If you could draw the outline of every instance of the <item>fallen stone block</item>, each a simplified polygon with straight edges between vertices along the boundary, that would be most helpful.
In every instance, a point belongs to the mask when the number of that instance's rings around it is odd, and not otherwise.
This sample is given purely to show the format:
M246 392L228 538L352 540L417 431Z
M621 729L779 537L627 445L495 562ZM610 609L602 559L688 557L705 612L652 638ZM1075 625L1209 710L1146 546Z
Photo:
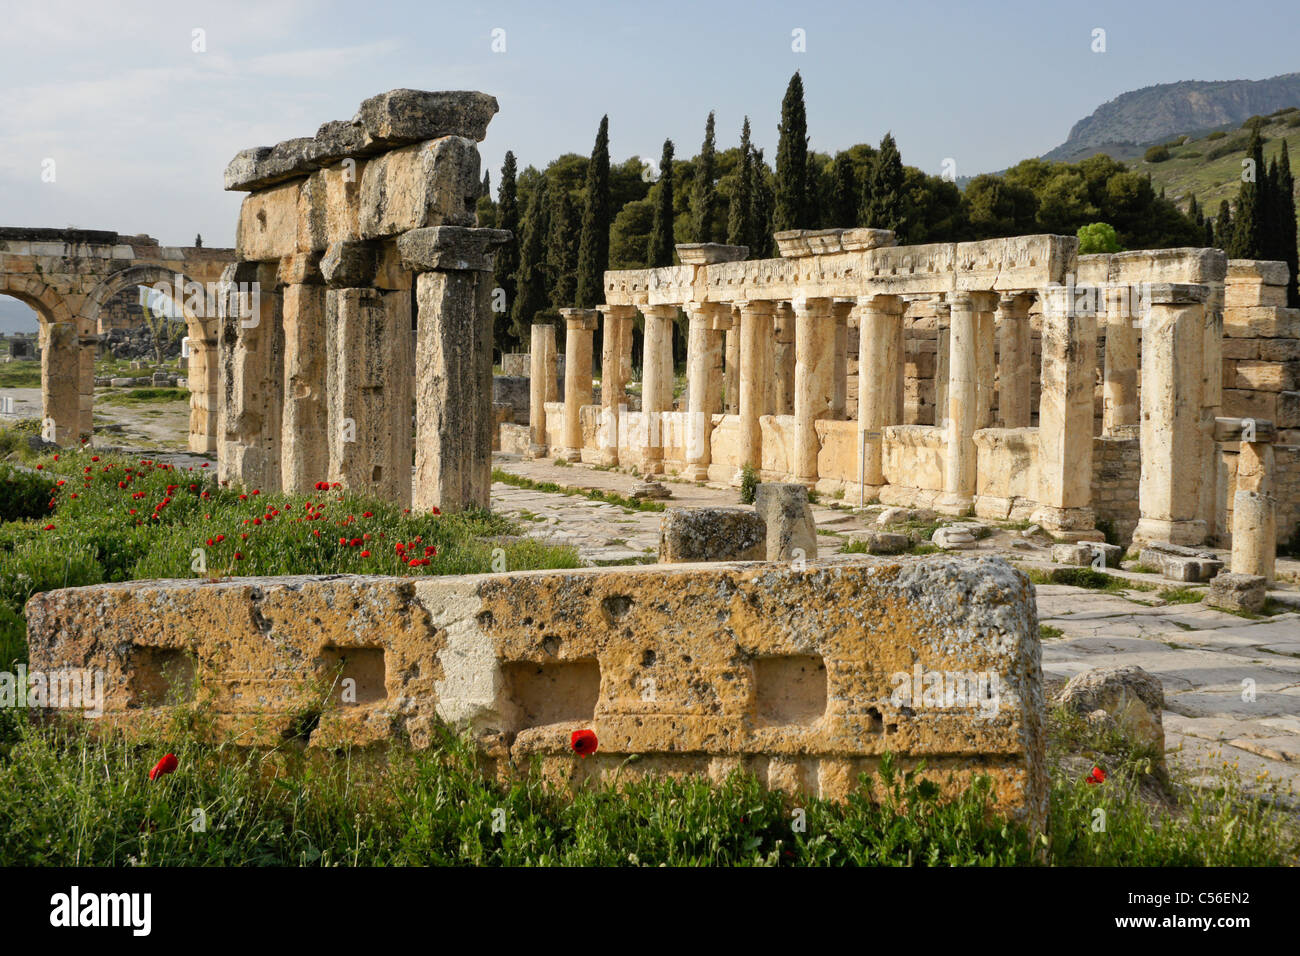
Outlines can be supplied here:
M1260 611L1267 601L1266 580L1264 576L1223 572L1211 579L1205 603L1223 609L1245 611L1255 613Z
M1208 581L1222 570L1224 563L1211 553L1162 542L1149 544L1141 549L1139 559L1141 564L1159 569L1161 575L1171 580L1187 583L1196 583Z
M747 509L733 508L673 508L665 511L660 521L659 559L661 563L699 562L738 560L763 560L766 554L766 528L758 514Z
M894 555L903 553L910 549L912 542L908 535L894 532L871 532L867 538L869 553L876 555Z
M788 561L798 557L811 559L817 556L817 535L806 487L797 483L761 482L755 490L755 508L766 528L767 551L766 558L770 561Z
M103 715L95 725L141 736L167 723L180 706L201 706L212 719L201 723L211 738L274 747L296 731L310 749L369 744L436 746L439 720L472 737L490 771L539 763L547 778L573 785L695 773L721 781L732 768L749 770L768 786L842 801L886 751L936 785L940 800L961 795L979 775L990 777L994 807L1040 832L1046 822L1045 716L1032 585L1003 560L936 557L792 568L772 564L629 567L439 577L313 576L129 582L38 593L26 605L31 672L77 666L103 673ZM594 731L599 749L583 760L572 751L569 738L579 728ZM303 732L303 712L319 718Z
M1088 719L1099 709L1110 715L1128 739L1135 744L1151 747L1163 761L1164 737L1162 718L1164 703L1163 689L1158 679L1137 665L1102 667L1076 674L1059 694L1058 700L1063 706Z
M672 491L660 482L640 482L633 486L630 496L635 499L642 500L667 500L672 498Z
M944 526L935 530L931 538L932 543L945 550L954 549L965 549L977 547L976 539L974 535L963 526Z
M1053 546L1051 554L1054 563L1083 567L1096 565L1101 568L1118 568L1124 551L1121 547L1100 542L1085 541L1074 543L1058 544ZM1099 555L1101 561L1097 564Z

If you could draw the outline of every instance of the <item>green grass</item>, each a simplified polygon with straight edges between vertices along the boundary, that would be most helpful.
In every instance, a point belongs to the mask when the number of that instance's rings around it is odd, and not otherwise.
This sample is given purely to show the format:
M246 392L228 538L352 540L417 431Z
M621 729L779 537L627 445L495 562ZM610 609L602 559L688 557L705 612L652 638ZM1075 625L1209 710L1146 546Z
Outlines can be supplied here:
M1202 590L1188 587L1163 588L1155 596L1169 604L1178 604L1199 603L1205 594Z
M870 554L869 544L866 540L856 539L846 542L841 549L841 553L850 554Z
M41 384L41 365L40 361L22 360L17 360L6 363L0 364L0 388L39 388Z
M483 573L502 563L507 570L580 567L576 549L517 538L519 525L502 515L480 510L448 515L410 514L396 505L331 489L301 496L219 486L209 468L182 471L150 461L67 450L34 458L40 477L0 468L0 514L15 513L19 519L0 522L0 608L0 671L26 656L22 609L32 594L57 588L141 579L336 573L423 575ZM196 549L202 552L203 571L195 571ZM409 560L428 561L411 567Z
M174 388L138 388L127 391L113 392L99 397L97 401L102 404L113 405L149 404L158 402L189 401L191 394L188 389Z
M1033 568L1025 571L1033 584L1060 584L1117 594L1130 590L1147 591L1155 590L1153 585L1132 581L1101 572L1089 567L1068 567L1053 569L1049 571Z
M549 493L584 497L591 500L612 504L633 511L649 511L660 512L666 509L662 502L646 499L629 498L613 492L564 486L551 482L539 482L495 467L492 472L492 480L523 489Z
M440 730L435 747L319 753L290 744L270 751L207 743L209 717L182 707L150 738L125 741L110 732L90 733L71 719L42 723L14 709L0 714L0 865L185 865L770 866L857 865L970 866L1005 865L1203 866L1295 864L1296 840L1283 815L1246 796L1231 776L1212 789L1192 789L1160 773L1152 754L1129 748L1116 732L1092 733L1076 718L1056 712L1049 721L1050 824L1038 841L993 812L985 778L944 802L924 770L903 772L889 754L843 804L767 791L752 776L737 772L716 785L701 777L635 779L634 761L620 786L590 785L572 794L550 787L535 768L524 767L506 784L485 774L470 742ZM168 751L178 757L177 772L150 782L148 770ZM1094 762L1108 773L1104 784L1089 785L1082 779ZM1105 811L1106 829L1095 833L1096 809ZM794 827L795 809L803 810L805 828ZM203 810L204 829L195 829L196 809Z
M1050 625L1039 624L1039 636L1040 640L1047 640L1056 639L1064 636L1064 630Z

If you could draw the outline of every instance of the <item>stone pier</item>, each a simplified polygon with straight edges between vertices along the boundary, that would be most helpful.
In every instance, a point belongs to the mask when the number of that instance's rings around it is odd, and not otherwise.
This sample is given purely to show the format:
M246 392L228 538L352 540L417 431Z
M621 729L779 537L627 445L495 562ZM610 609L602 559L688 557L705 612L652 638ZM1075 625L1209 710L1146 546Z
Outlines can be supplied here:
M554 326L550 324L532 324L530 336L530 440L529 455L535 458L546 457L548 446L546 423L546 403L555 401L557 397L557 364Z
M599 314L596 310L580 309L560 309L566 325L564 420L564 459L572 462L581 461L583 442L581 409L593 402L593 364L594 332L597 327Z

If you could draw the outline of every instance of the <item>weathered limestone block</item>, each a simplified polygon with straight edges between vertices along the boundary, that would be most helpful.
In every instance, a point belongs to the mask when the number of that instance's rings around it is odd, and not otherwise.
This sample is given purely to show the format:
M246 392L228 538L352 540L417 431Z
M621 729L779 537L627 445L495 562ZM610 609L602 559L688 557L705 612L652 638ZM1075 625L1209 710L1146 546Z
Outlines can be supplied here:
M757 487L755 494L755 507L766 528L766 556L768 561L788 561L800 557L811 560L817 556L817 534L806 487L799 483L762 482Z
M326 336L322 334L326 310L326 290L321 284L291 284L283 290L284 356L283 416L280 458L282 490L294 493L308 492L318 482L326 479L329 464L328 403L325 393L327 361Z
M1222 572L1211 580L1205 603L1215 607L1236 611L1259 612L1267 602L1266 579L1263 575Z
M279 264L238 263L228 266L222 276L222 288L230 288L232 282L247 291L219 296L218 382L221 399L218 417L218 478L266 491L278 490L281 476L279 449L282 431L282 394L284 370L284 348L281 295L273 292Z
M328 250L320 262L320 268L323 279L332 288L363 288L369 286L375 278L377 265L377 251L372 244L353 240L341 240L330 243Z
M197 678L197 698L212 712L214 737L275 746L307 707L325 706L308 746L328 747L409 739L417 748L434 744L434 718L471 733L503 772L539 756L544 773L572 783L634 779L645 773L692 774L733 765L755 771L767 785L798 785L823 798L842 800L887 750L908 770L923 760L943 799L962 793L977 775L989 775L996 807L1040 831L1046 824L1045 716L1033 589L1024 575L997 559L926 558L811 567L802 572L772 565L688 565L432 578L343 576L135 582L47 592L33 597L26 609L32 668L87 667L105 672L105 724L131 732L170 715L169 677L182 700ZM572 731L591 728L600 740L597 754L580 761L568 747ZM339 680L355 680L356 701L343 700Z
M434 141L402 148L375 157L367 163L361 180L359 227L362 238L368 239L392 236L414 229L442 225L473 226L475 222L475 203L481 188L478 150L473 141L459 137L445 137Z
M239 259L247 261L269 261L293 254L298 248L298 203L300 182L294 181L248 194L242 203L236 233L236 251Z
M1138 666L1131 665L1119 667L1105 667L1089 670L1073 676L1057 698L1064 707L1084 716L1101 709L1111 716L1131 742L1151 748L1162 762L1164 751L1164 735L1162 718L1164 706L1163 689L1159 680Z
M908 535L895 532L873 531L853 533L849 536L851 541L865 543L868 549L868 553L875 555L892 555L901 554L911 549L912 541Z
M452 136L466 138L479 143L485 138L487 126L499 109L496 97L476 91L425 91L409 89L395 89L364 100L353 119L353 124L361 127L375 146L388 147Z
M1161 575L1172 580L1191 583L1208 581L1222 570L1223 564L1212 552L1204 552L1164 542L1152 542L1140 549L1139 562L1145 566L1158 568Z
M665 563L763 560L766 554L766 529L762 518L754 511L737 508L710 507L706 508L668 508L660 520L659 561Z
M961 525L938 527L932 534L931 541L937 546L946 550L977 548L977 539L969 528Z
M1101 568L1118 568L1123 555L1123 549L1118 546L1100 542L1086 541L1082 542L1053 545L1051 558L1054 563L1083 567L1093 565L1099 555Z

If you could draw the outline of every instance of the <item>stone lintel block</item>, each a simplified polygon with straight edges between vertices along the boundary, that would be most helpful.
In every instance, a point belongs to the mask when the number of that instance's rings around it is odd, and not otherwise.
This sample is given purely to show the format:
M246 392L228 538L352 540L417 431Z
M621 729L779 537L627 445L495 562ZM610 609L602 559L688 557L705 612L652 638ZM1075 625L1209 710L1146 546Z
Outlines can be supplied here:
M593 331L598 327L600 312L595 309L563 308L558 311L566 323L567 328L578 330Z
M314 253L296 253L283 257L280 261L277 277L277 286L309 284L322 284L324 280L321 270L321 256Z
M1223 569L1223 562L1212 553L1166 542L1151 542L1140 549L1139 560L1142 565L1158 568L1162 576L1175 581L1193 583L1209 581Z
M1232 259L1227 262L1227 281L1232 282L1240 281L1272 286L1286 286L1289 279L1289 269L1286 263L1282 261Z
M320 271L325 282L332 288L361 288L371 285L375 277L377 266L377 251L371 243L356 241L339 241L331 244L320 262Z
M237 226L236 251L240 259L262 261L277 260L298 250L298 206L300 182L292 181L251 192L242 202Z
M1174 305L1202 303L1206 301L1209 291L1208 286L1194 283L1171 283L1162 282L1150 284L1147 288L1147 293L1152 304L1163 305Z
M511 232L504 230L455 226L433 226L411 230L398 237L397 248L406 267L417 272L440 271L492 271L494 259L493 249L511 240Z
M329 121L318 128L316 135L305 151L305 159L315 167L327 166L349 157L358 158L380 151L385 148L375 143L357 123L346 121Z
M847 230L840 228L831 229L811 230L800 229L780 231L774 234L780 256L784 258L799 258L818 254L837 253L843 251L841 236Z
M442 225L474 226L476 218L475 206L481 186L480 159L476 144L468 138L450 136L389 151L368 160L361 175L359 207L359 230L362 238L384 238L422 227Z
M749 247L714 243L692 243L690 244L677 244L675 248L682 264L695 266L744 260L748 255Z
M762 519L755 511L740 508L707 507L703 508L669 508L661 515L658 560L664 563L764 560L766 553L766 527Z
M840 238L842 248L846 251L863 251L876 248L896 245L896 237L893 230L866 227L845 229Z
M403 145L450 136L463 137L479 143L485 138L487 126L499 109L496 97L478 91L427 91L408 89L396 89L365 99L353 119L353 124L360 127L376 145Z
M284 140L272 147L259 147L242 151L228 164L224 178L225 190L253 191L310 174L317 166L306 158L313 140L310 136Z
M1242 440L1246 418L1216 417L1214 424L1214 441L1219 442L1234 442ZM1254 423L1254 443L1273 443L1277 436L1277 427L1273 421L1265 419L1251 419Z
M1206 284L1223 282L1226 274L1227 258L1222 250L1208 248L1180 247L1167 249L1129 251L1111 254L1109 258L1110 269L1108 283L1112 285L1132 285L1153 281Z

